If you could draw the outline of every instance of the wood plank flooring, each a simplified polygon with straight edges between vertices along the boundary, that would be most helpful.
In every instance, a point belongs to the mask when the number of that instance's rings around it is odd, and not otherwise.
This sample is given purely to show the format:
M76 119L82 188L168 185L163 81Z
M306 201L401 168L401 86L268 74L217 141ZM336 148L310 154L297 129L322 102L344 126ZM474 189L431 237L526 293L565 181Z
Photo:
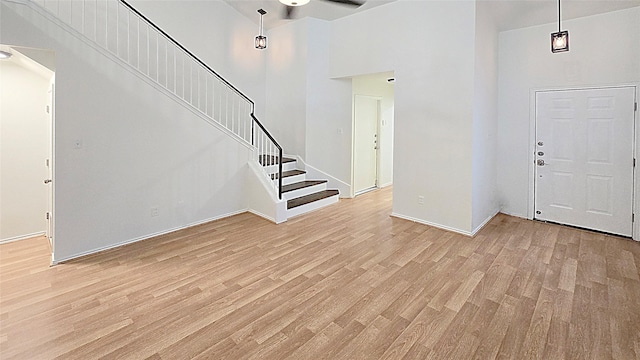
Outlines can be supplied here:
M391 190L385 188L276 225L247 213L50 267L47 239L39 238L0 245L0 359L365 359L640 359L640 244L626 239L498 215L474 239L389 216L391 209Z

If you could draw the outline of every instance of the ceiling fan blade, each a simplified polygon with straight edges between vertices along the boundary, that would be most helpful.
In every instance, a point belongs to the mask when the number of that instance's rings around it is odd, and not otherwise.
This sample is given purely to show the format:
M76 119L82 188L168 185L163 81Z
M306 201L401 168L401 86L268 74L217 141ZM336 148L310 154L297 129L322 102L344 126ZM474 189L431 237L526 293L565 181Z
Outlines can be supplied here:
M285 5L283 18L286 19L292 19L295 12L295 8L296 7L292 6Z
M342 4L351 6L358 7L364 4L364 1L352 0L323 0L325 1Z

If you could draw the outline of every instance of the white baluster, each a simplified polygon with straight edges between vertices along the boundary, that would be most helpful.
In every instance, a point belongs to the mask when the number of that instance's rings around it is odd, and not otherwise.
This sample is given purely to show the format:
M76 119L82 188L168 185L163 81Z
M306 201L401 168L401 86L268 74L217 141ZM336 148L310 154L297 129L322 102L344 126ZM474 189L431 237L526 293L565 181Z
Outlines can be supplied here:
M82 1L81 12L82 10L81 19L81 32L84 36L85 32L85 2L84 0Z
M131 11L127 8L126 7L127 13L127 62L129 63L131 62L130 45L130 38L131 34L130 27L130 23Z
M98 36L97 32L98 26L98 0L95 0L94 20L94 40L97 44L98 42Z
M137 66L138 70L142 70L140 66L140 20L141 19L137 18L137 61Z
M116 33L116 54L118 57L120 52L119 49L119 1L116 1L116 25L115 29Z

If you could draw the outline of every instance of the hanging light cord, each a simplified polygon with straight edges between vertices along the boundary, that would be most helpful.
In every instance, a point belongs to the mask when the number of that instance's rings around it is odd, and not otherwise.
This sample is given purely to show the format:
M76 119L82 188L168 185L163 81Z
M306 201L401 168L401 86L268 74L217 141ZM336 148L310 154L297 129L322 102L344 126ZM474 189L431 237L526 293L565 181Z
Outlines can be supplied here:
M558 32L561 32L561 5L560 1L562 0L558 0Z
M260 36L263 36L263 14L261 14L260 17Z

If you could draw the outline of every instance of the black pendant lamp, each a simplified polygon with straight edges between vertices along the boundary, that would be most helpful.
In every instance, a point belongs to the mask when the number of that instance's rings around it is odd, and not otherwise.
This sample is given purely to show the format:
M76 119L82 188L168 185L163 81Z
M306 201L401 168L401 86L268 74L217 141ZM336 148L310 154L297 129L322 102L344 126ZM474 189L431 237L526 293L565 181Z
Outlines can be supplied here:
M564 52L569 51L569 34L567 30L561 32L561 5L560 0L558 0L558 32L551 33L551 52L553 53Z
M263 35L263 16L267 13L264 9L260 9L256 11L260 14L260 25L259 34L255 39L255 48L258 49L266 49L267 47L267 37Z

